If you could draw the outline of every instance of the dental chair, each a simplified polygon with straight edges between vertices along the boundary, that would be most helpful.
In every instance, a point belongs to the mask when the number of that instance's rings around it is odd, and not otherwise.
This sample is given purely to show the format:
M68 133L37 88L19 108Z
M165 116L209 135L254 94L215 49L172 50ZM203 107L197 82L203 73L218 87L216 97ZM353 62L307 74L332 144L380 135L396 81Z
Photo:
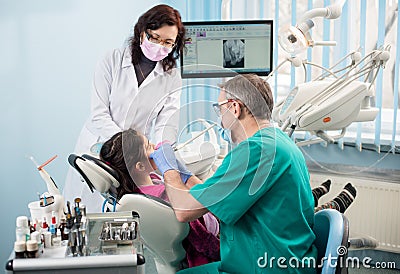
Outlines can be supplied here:
M315 220L313 230L316 236L315 242L314 243L318 251L317 262L318 266L317 273L328 274L348 274L346 259L349 245L349 226L348 219L343 214L336 210L332 209L325 209L315 213Z
M92 192L98 191L109 201L108 208L115 207L111 210L120 211L134 211L138 213L140 217L140 236L144 246L147 248L154 257L157 272L165 274L174 273L182 268L181 262L185 259L186 254L181 242L187 235L189 231L189 227L188 223L181 223L177 221L175 214L172 208L168 203L157 197L143 194L126 194L116 202L116 189L119 185L118 177L118 173L108 165L102 161L90 155L84 154L81 156L71 154L68 159L70 165L74 167L83 178Z

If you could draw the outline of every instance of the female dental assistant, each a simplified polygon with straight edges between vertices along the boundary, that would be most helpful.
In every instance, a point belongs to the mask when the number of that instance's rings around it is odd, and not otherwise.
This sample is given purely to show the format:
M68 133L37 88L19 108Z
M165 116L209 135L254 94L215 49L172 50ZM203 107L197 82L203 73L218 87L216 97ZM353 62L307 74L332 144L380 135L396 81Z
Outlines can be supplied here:
M179 57L179 53L184 45L185 30L178 11L167 5L157 5L140 16L134 28L134 34L128 41L128 47L121 49L116 49L107 54L97 66L94 76L91 99L91 113L80 134L75 149L76 154L88 153L93 144L107 140L116 133L131 128L138 129L150 138L152 133L155 142L166 140L174 141L177 135L179 116L181 77L176 68L176 61ZM76 170L70 167L66 180L63 194L66 200L72 202L76 197L80 197L87 208L87 212L100 212L104 200L98 192L92 193L86 183L82 182Z

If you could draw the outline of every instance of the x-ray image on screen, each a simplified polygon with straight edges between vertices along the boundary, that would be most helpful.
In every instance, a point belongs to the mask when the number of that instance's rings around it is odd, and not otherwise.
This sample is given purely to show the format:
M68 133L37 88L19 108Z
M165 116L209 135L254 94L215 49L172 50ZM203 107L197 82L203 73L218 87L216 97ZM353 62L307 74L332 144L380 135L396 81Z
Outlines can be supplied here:
M243 39L231 39L229 40L223 40L223 67L226 68L244 68L244 64L245 44L245 40Z
M180 53L180 61L182 78L202 78L225 77L233 76L239 73L254 73L261 76L267 76L272 70L273 27L273 20L248 20L244 21L224 21L184 22L186 30L185 48Z

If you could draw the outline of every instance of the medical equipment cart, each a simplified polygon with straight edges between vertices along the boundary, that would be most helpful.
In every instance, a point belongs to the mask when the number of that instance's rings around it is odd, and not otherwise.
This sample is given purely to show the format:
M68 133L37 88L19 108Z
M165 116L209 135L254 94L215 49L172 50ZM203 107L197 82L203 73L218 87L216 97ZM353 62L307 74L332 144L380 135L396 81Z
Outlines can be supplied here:
M98 274L105 273L132 273L145 274L145 262L142 245L139 233L139 215L135 212L109 212L98 214L87 214L87 242L84 256L73 256L66 240L62 245L58 247L45 248L38 258L16 259L13 251L6 265L6 273L94 273ZM116 235L116 231L120 232L122 227L126 227L126 224L132 224L132 226L136 226L134 240L129 240L118 237L110 237L105 235Z

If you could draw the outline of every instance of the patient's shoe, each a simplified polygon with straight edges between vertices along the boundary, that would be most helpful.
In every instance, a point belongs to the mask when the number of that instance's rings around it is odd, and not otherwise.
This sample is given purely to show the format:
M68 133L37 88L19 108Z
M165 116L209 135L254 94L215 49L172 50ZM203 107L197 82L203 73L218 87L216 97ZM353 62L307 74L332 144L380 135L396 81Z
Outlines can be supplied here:
M324 182L319 186L315 188L312 189L312 192L314 200L314 207L317 207L318 205L318 201L321 197L329 192L331 183L330 179L328 179L328 180Z

